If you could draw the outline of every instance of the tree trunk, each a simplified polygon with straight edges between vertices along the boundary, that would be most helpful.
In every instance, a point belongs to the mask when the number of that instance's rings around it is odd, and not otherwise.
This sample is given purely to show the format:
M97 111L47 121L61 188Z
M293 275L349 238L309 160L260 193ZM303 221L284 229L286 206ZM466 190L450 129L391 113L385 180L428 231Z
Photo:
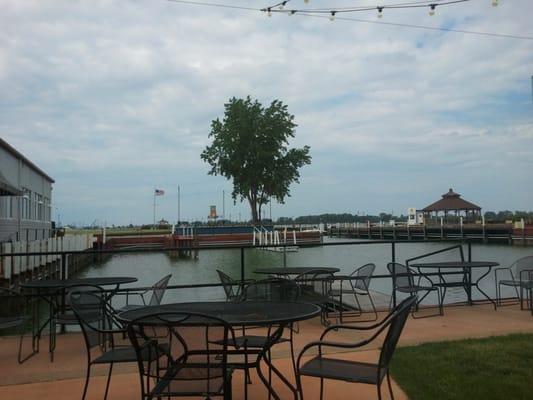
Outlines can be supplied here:
M252 217L252 223L254 226L258 224L259 223L260 225L260 219L258 219L257 209L257 205L256 201L254 201L252 197L249 197L248 200L250 205Z

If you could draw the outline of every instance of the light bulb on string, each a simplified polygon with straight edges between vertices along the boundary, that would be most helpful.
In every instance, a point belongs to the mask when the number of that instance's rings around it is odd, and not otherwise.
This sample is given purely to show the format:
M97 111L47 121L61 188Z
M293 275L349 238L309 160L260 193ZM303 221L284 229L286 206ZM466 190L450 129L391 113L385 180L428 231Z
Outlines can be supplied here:
M304 3L307 4L309 3L309 0L304 0Z
M289 10L291 11L287 14L290 16L291 16L296 13L296 10Z
M431 4L430 6L429 15L432 16L435 14L436 4Z
M286 3L286 1L284 1L279 5L279 9L282 10L284 7Z
M498 5L498 0L492 0L492 5L493 7L497 7Z
M267 11L267 16L270 17L272 16L272 13L270 8L268 8Z
M334 21L335 19L335 17L336 11L331 11L331 16L329 17L330 21Z
M378 7L377 10L378 8L378 13L377 17L380 18L384 17L383 16L383 7Z

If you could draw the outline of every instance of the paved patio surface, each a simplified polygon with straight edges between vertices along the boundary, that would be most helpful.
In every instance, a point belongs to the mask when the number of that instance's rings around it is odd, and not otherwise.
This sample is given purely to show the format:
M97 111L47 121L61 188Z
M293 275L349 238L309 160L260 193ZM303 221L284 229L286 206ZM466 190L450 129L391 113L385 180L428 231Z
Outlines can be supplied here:
M47 336L41 342L41 352L20 366L16 361L18 340L14 337L0 337L0 399L47 400L80 399L82 394L86 365L86 354L81 335L76 332L58 336L55 361L51 363L47 350ZM520 310L518 305L502 307L496 311L489 305L478 305L471 307L446 307L444 317L417 319L409 318L400 341L400 346L413 345L426 342L474 338L522 332L533 332L533 318L529 312ZM112 378L109 399L139 399L140 387L135 364L115 365ZM325 381L325 399L346 399L348 392L354 398L365 400L377 398L375 389L372 385L352 384L334 381ZM299 324L300 333L294 336L297 353L308 341L317 340L323 330L319 318ZM93 369L88 399L103 399L107 366L98 366ZM290 359L289 345L282 344L274 347L273 356L275 363L291 381L294 381ZM339 353L336 357L366 361L375 361L378 355L379 341L372 346L367 346L365 351L354 351ZM249 388L249 399L268 399L266 390L257 377L252 375L253 384ZM305 399L318 399L319 387L319 379L304 378L304 387ZM330 335L333 340L354 342L366 336L364 334L351 332L341 332ZM243 378L241 372L235 372L233 380L233 388L234 399L243 399ZM275 380L275 385L283 399L291 399L290 392ZM394 385L396 399L406 399L400 388ZM383 393L387 393L385 384Z

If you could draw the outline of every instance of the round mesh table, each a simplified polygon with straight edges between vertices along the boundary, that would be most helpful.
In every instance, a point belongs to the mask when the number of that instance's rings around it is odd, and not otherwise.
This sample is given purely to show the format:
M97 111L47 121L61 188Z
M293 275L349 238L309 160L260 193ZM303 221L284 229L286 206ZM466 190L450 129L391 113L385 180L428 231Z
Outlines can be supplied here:
M37 296L47 302L49 306L49 315L45 322L39 326L34 334L33 340L39 340L45 327L49 325L50 329L49 340L49 351L52 362L55 348L55 327L52 321L53 317L61 310L65 310L65 292L69 287L78 286L114 286L109 295L110 298L118 289L123 284L136 282L138 278L132 277L103 277L81 278L67 279L33 280L20 283L21 288L35 291Z
M67 279L63 280L59 279L43 280L33 280L20 283L20 287L28 289L47 290L54 290L66 288L73 286L83 285L96 286L112 286L136 282L138 278L132 277L95 277L91 278L83 278Z
M229 324L235 326L265 326L277 324L289 324L289 323L313 318L321 312L320 306L308 303L290 302L242 302L238 303L230 302L191 302L189 303L176 303L142 307L138 309L130 310L120 313L118 317L125 322L129 322L136 319L159 313L184 312L188 312L204 314L225 320Z
M340 271L340 268L330 267L271 267L267 268L259 268L253 271L257 274L278 275L297 275L304 274L310 272L316 272L335 273Z
M189 312L203 314L222 319L232 326L268 326L278 326L270 335L263 348L258 355L256 370L261 380L275 399L280 400L280 397L271 386L261 371L260 365L262 359L270 368L294 394L295 400L297 396L297 389L271 362L268 355L271 346L281 337L284 327L294 322L313 318L321 313L321 308L315 304L295 302L192 302L190 303L178 303L144 307L139 309L130 310L120 313L118 317L125 322L130 322L140 318L144 318L157 313L185 313Z
M443 261L441 262L431 262L410 264L410 267L416 268L421 272L422 269L430 269L437 270L437 275L440 281L434 285L444 288L444 296L446 291L446 288L455 287L461 287L465 290L469 304L473 304L472 297L472 288L474 287L488 300L492 303L496 310L496 302L486 294L479 286L480 281L484 278L491 272L492 268L499 265L499 263L490 261ZM452 270L456 270L464 275L461 282L452 282L446 281L446 277L445 272L449 273L454 271ZM472 269L481 269L486 268L486 272L482 274L474 282L472 278ZM441 299L444 303L444 297Z

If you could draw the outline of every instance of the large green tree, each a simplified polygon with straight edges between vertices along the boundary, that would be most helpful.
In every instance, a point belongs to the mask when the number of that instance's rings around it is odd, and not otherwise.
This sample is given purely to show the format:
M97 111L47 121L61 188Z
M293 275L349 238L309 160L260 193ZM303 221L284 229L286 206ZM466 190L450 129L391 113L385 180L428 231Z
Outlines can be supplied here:
M220 175L233 180L232 199L247 200L251 208L252 220L254 224L261 223L261 207L274 198L281 204L290 193L289 186L294 182L299 183L299 168L310 163L309 146L288 149L288 140L294 136L295 127L294 118L287 110L287 106L277 99L266 108L248 96L246 99L231 98L225 105L225 112L223 122L218 119L212 121L210 136L212 143L201 153L201 158L211 166L209 174Z

